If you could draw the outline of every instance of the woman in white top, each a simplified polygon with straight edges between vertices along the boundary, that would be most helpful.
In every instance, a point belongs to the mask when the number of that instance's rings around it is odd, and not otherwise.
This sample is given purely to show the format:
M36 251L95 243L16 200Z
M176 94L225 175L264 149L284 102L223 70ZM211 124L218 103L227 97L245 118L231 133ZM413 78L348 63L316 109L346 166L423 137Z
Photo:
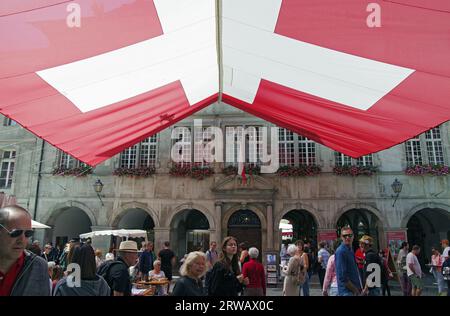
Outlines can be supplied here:
M150 271L149 272L149 280L159 280L165 278L165 274L164 273L161 269L161 261L159 260L155 260L153 264L154 269ZM167 287L158 285L156 288L156 290L155 294L160 296L162 295L166 295L166 288Z
M301 260L299 255L297 254L298 250L297 246L293 245L290 245L287 250L287 253L291 256L289 260L288 265L283 268L283 271L285 275L283 289L283 296L298 296L298 275L300 271Z

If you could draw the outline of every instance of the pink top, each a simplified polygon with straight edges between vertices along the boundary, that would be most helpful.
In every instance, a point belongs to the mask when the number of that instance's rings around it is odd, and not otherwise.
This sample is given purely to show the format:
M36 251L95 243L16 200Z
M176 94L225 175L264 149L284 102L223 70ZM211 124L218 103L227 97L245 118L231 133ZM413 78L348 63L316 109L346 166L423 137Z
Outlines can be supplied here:
M324 279L323 287L323 291L328 291L328 290L331 284L332 287L337 287L337 283L335 267L335 256L334 254L329 257L329 259L327 264L326 273Z
M442 265L443 264L441 255L432 255L431 259L432 265L437 267L441 267Z

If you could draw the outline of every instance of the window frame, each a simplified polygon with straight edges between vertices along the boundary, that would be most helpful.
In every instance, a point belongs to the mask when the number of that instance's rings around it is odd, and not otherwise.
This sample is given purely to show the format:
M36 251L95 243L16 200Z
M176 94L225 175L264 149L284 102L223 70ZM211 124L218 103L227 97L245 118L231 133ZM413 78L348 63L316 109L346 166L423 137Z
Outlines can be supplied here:
M158 164L159 148L159 135L158 133L148 137L142 141L131 146L123 150L119 155L119 163L118 161L119 168L127 169L148 168L156 168ZM144 156L143 150L143 146L147 147L148 152ZM147 162L145 166L142 163L145 156L147 156ZM150 159L151 153L154 152L154 160ZM134 150L134 157L135 158L131 159L131 155L133 154L131 150ZM124 155L128 156L125 161ZM131 160L135 160L132 163ZM154 139L154 141L150 140Z
M436 147L436 143L440 143L440 151L442 154L442 164L447 166L448 160L445 149L445 145L447 142L446 136L441 127L444 125L439 125L412 138L404 142L403 148L404 150L404 163L406 168L411 166L420 165L429 165L436 164ZM416 161L409 163L408 159L409 151L408 144L411 144L411 142L415 142L419 145L420 149L420 163ZM434 132L437 128L440 138L434 138ZM433 152L430 151L429 143L432 143ZM430 158L430 154L433 155L434 162ZM432 137L428 139L428 133ZM418 153L417 149L415 152Z
M0 169L0 180L1 178L2 180L1 175L3 171L3 164L6 163L8 164L6 170L5 185L0 185L0 189L12 189L14 184L14 180L16 164L17 153L16 149L5 149L7 150L2 150L1 155L2 155ZM11 155L7 158L4 157L7 152L12 153L14 153L12 158ZM11 164L13 164L13 166L11 169Z

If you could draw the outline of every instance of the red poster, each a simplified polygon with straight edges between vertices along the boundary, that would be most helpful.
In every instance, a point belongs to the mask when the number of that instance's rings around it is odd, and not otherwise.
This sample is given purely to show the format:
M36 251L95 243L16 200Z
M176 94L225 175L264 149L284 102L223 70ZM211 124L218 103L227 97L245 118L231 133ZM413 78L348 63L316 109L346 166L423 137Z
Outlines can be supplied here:
M327 246L325 246L329 249L333 249L333 245L336 239L337 239L337 235L336 230L326 230L318 232L317 240L319 244L321 241L325 241L327 244Z
M386 233L388 245L390 249L391 253L394 257L394 258L397 256L403 242L408 240L407 239L407 235L405 231L390 231Z

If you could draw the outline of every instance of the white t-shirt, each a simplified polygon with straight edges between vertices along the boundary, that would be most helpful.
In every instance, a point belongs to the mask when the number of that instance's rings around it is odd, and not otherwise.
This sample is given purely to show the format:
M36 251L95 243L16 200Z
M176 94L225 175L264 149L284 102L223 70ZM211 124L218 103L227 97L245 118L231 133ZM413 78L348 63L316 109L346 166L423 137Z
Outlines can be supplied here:
M450 247L450 246L447 246L444 250L442 255L444 262L447 257L449 257Z
M411 252L407 255L406 259L407 269L407 275L410 276L414 274L415 274L421 278L422 276L422 272L421 267L416 255L415 255ZM412 264L414 268L415 273L413 273L409 266L411 264Z

